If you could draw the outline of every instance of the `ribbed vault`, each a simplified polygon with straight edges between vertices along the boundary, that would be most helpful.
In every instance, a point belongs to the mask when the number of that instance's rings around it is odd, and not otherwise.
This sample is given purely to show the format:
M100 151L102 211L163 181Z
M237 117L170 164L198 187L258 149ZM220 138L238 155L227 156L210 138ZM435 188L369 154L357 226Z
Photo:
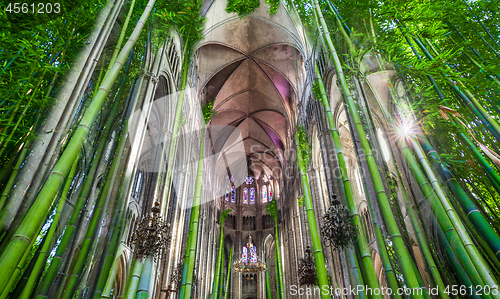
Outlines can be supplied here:
M241 173L248 171L257 179L265 175L279 178L285 163L284 153L291 146L290 129L294 119L294 110L297 94L302 88L303 71L302 38L287 10L282 6L275 15L269 16L266 5L262 5L256 12L242 19L233 14L225 13L226 1L215 0L206 13L207 20L204 33L205 39L198 45L200 94L203 103L214 101L214 108L217 112L210 124L215 128L210 134L213 151L222 154L219 163L224 163L222 168Z

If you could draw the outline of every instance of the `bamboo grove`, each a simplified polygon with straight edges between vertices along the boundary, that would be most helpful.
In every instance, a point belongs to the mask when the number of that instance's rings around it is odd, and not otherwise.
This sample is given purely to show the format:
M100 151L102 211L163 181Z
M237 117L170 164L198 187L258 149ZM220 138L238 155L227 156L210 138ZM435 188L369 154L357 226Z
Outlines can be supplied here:
M0 298L186 298L201 298L199 288L206 287L210 298L234 298L230 289L239 274L231 269L240 252L239 243L225 244L225 227L231 208L212 213L211 245L199 241L207 232L205 210L207 156L214 153L212 119L217 113L213 100L196 99L197 105L185 111L198 57L195 51L204 38L204 6L213 1L101 0L62 4L61 14L17 14L4 10L0 14L0 253ZM305 89L319 108L324 121L327 158L336 169L328 176L337 190L328 190L328 197L338 198L349 212L355 240L350 245L330 251L321 232L322 216L315 201L311 146L312 131L295 104L289 127L289 145L286 155L295 176L285 183L298 189L287 201L274 199L264 206L272 222L273 252L262 258L268 266L274 263L274 278L268 268L263 273L264 297L289 298L290 277L297 274L289 269L284 215L288 204L301 212L306 221L301 223L305 244L311 244L319 289L339 287L333 270L345 266L349 285L378 289L383 286L425 291L413 293L412 298L452 298L451 286L459 286L459 297L499 298L500 267L500 6L493 0L382 1L324 0L228 0L224 10L243 20L263 5L271 18L280 8L297 17L304 29L307 48ZM172 129L161 137L150 176L137 180L138 166L130 167L139 151L131 141L139 122L135 112L149 105L146 99L155 98L154 75L160 71L159 56L167 54L166 40L179 39L179 71L169 94ZM175 239L180 238L180 264L174 284L174 262L164 249L158 257L139 258L132 252L128 267L121 267L119 257L137 225L127 216L130 194L138 190L146 195L137 222L150 214L156 202ZM188 198L178 199L177 152L197 152L192 187L184 187ZM190 139L190 149L182 148L187 111L202 124ZM383 81L389 102L379 99L368 77L378 73L388 74ZM209 277L200 277L199 263L209 251L215 264ZM349 128L355 161L347 159L341 128ZM367 228L355 198L363 192L371 222ZM384 296L360 292L353 297L378 299ZM346 124L337 122L339 107L345 108ZM378 253L383 276L375 270L374 250ZM340 106L331 106L334 88L340 95ZM352 167L360 169L360 180L353 183ZM171 211L182 202L187 206L177 214ZM117 281L117 273L124 271L125 281ZM154 287L161 277L167 285ZM386 139L390 147L384 150L381 139ZM346 263L335 265L332 256ZM434 287L439 290L435 295L426 291ZM321 293L321 298L333 298L332 294Z

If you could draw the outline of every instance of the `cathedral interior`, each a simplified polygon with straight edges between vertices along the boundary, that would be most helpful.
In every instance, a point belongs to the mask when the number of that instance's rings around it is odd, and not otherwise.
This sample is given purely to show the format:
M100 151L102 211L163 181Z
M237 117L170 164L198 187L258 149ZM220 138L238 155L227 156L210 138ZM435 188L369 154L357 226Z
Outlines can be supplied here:
M341 72L323 33L310 34L295 9L281 1L276 12L270 15L267 0L245 17L226 10L226 0L205 0L200 7L204 22L201 38L187 54L183 37L175 30L167 31L158 47L146 46L142 65L122 107L123 120L115 121L101 107L92 115L101 126L88 126L85 122L93 104L83 102L112 87L95 83L112 75L100 71L119 36L120 24L128 23L126 0L111 0L102 7L103 14L86 45L82 68L70 68L68 83L74 91L64 94L42 127L42 139L35 139L32 152L8 197L21 200L0 201L2 232L0 269L8 275L0 280L2 298L240 298L244 299L297 298L386 298L451 298L442 294L404 295L342 292L363 285L379 288L431 288L458 284L471 286L469 298L481 297L471 290L486 284L496 290L498 245L484 236L470 239L459 223L466 213L455 216L459 205L453 202L453 207L426 201L452 196L431 189L442 183L423 163L424 174L391 131L390 115L403 115L402 104L409 100L404 83L393 65L370 52L359 59L359 73L345 82L352 94L346 93ZM68 133L81 130L88 136L73 153ZM45 193L51 198L67 185L60 203L42 199ZM45 153L53 151L70 158L63 163ZM100 145L102 159L93 154ZM408 141L419 155L416 141ZM102 133L106 142L97 143ZM318 12L316 22L323 21ZM326 294L316 291L328 288Z

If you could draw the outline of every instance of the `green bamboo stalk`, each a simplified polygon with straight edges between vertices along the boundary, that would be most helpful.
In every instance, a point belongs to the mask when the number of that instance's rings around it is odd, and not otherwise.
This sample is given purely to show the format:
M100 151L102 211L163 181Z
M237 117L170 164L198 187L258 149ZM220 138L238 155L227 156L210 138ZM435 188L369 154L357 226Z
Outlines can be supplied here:
M268 266L266 266L266 273L265 271L266 279L266 299L272 299L271 290L271 286L270 282ZM267 265L269 265L269 261L267 259L266 264ZM227 293L225 298L226 299L227 299Z
M82 243L79 254L71 275L63 291L61 298L64 299L71 299L80 277L82 271L86 263L87 257L97 233L103 211L108 204L111 197L112 186L114 185L122 158L121 156L114 159L108 172L104 186L96 206L95 207L89 224L86 230L85 238ZM115 156L122 152L127 140L127 134L118 134L120 137L115 150Z
M4 274L0 276L0 290L5 288L9 278L15 270L15 268L22 258L23 254L27 249L35 237L48 213L50 207L53 203L56 194L62 185L72 165L69 161L74 161L78 156L81 150L81 147L88 135L89 130L100 111L106 97L136 41L141 32L144 25L156 0L150 0L145 10L131 36L118 57L106 80L102 83L98 92L82 118L79 125L69 143L56 164L25 218L19 227L6 249L2 254L0 258L0 272Z
M417 215L418 213L415 209L415 205L410 205L407 198L406 193L403 188L403 194L405 198L406 204L409 207L408 210L412 223L415 229L417 240L423 255L430 273L438 289L438 294L440 298L445 299L449 299L448 293L445 292L445 285L443 281L440 273L434 261L434 259L430 249L427 243L427 240L424 234L425 234Z
M125 193L129 189L123 188L118 196L119 203L118 204L119 208L115 212L115 219L113 222L113 232L108 250L107 249L107 254L99 271L100 271L99 277L96 284L93 297L94 299L101 298L101 294L105 294L103 291L108 282L108 277L114 275L110 272L116 271L116 260L115 256L120 245L120 240L122 237L127 220L124 211L125 211L127 202ZM123 176L120 185L124 186L125 176Z
M393 299L401 299L401 295L394 291L398 289L399 287L395 274L385 243L385 239L382 233L382 231L379 225L380 221L377 214L376 214L370 197L369 192L365 192L365 194L369 207L376 240L377 244L378 244L379 252L382 263L387 281L389 286L393 291ZM363 178L364 189L367 190L365 179Z
M107 75L110 70L115 62L117 57L118 57L119 51L123 42L128 26L134 7L135 3L136 0L132 0L128 13L124 22L116 45L112 54L106 74Z
M107 278L105 283L106 283L102 291L98 292L99 291L94 291L94 298L109 299L111 295L111 293L114 289L114 284L116 280L116 276L118 269L118 268L120 261L119 257L114 260L114 261L109 272L107 273L106 278ZM102 275L98 278L100 279L103 275Z
M414 272L411 262L411 257L405 245L391 209L377 165L374 159L372 150L369 143L353 98L344 75L340 60L331 40L327 25L323 17L318 1L314 0L314 5L315 11L319 19L318 26L318 31L324 30L325 45L326 43L329 53L332 57L342 93L354 125L353 126L357 132L363 149L365 154L366 161L371 175L376 195L383 218L390 236L395 248L396 255L399 261L406 282L409 288L415 290L419 289L419 285L417 277L420 274ZM423 298L418 293L414 298Z
M314 212L309 186L306 169L306 166L303 159L299 141L298 131L295 135L295 139L297 146L297 152L298 169L300 174L304 196L304 199L309 227L316 269L317 273L318 283L320 290L326 289L330 290L330 283L328 279L328 274L326 268L324 255ZM321 292L321 298L324 299L330 298L330 295Z
M163 198L167 199L162 202L162 215L166 215L166 210L168 205L168 201L170 197L172 176L176 149L177 147L178 136L182 125L182 109L185 93L187 82L187 78L188 70L190 62L190 57L188 54L188 48L189 40L187 37L186 39L182 55L183 59L183 63L181 67L182 71L181 76L181 82L179 91L179 95L176 108L173 128L172 129L172 139L170 143L169 154L167 162L167 171L165 177L165 182L166 186Z
M476 146L464 132L464 128L460 125L452 118L450 118L450 122L457 130L459 135L469 148L478 161L490 180L492 184L496 191L500 194L500 176L490 164L479 151Z
M204 126L200 132L200 143L198 167L192 204L190 229L191 233L189 236L190 240L188 241L190 246L187 250L189 251L189 257L187 261L188 262L186 270L185 289L184 298L191 298L192 287L194 276L194 272L196 257L196 249L199 227L199 219L201 203L203 170L204 150L205 128ZM223 223L221 223L221 238L223 235Z
M223 221L224 220L220 221L220 230L219 249L216 264L215 275L213 285L213 289L212 298L214 299L218 299L219 288L220 272L222 257L224 248L224 238L223 225ZM184 296L184 298L190 299L190 297L188 297Z
M121 9L121 0L116 6L113 0L108 2L99 13L94 24L92 32L88 38L88 43L82 49L76 59L75 63L71 65L69 72L62 87L58 90L54 104L43 125L40 129L44 134L38 134L31 147L32 154L27 160L17 179L16 188L12 190L11 198L23 198L27 196L26 203L26 210L30 208L35 198L38 194L34 192L27 194L27 190L39 190L41 186L45 181L42 177L44 177L48 169L52 169L52 158L59 156L59 141L67 132L66 128L71 117L71 114L64 111L72 111L78 101L77 96L71 97L73 90L78 91L82 85L89 81L85 79L95 63L88 64L87 61L94 61L98 53L101 52L104 45L103 38L109 34L111 25L116 18L116 11ZM7 230L13 226L12 222L20 207L22 201L10 201L11 205L7 206L0 220L0 232ZM15 227L17 228L27 212L22 209L21 213L23 216L15 223ZM14 233L16 229L10 229ZM12 236L7 237L10 240Z
M224 284L224 273L225 261L224 256L221 261L220 278L220 283L218 287L219 289L219 295L217 299L221 299L223 298Z
M440 225L437 223L437 230L439 238L443 245L444 249L449 261L452 268L455 272L456 276L457 276L460 283L472 289L475 294L476 288L469 276L467 271L463 268L460 262L452 248L451 244L448 241ZM473 294L473 297L478 298L482 298L479 296Z
M86 177L79 195L77 195L77 200L73 212L67 225L64 234L58 247L55 255L41 282L38 299L47 298L49 290L55 280L59 266L62 262L63 255L70 247L72 243L72 238L83 210L83 208L92 189L96 173L101 160L105 157L102 156L107 143L105 142L100 142L92 159L90 168ZM103 140L107 140L111 130L118 102L116 102L106 125L102 139Z
M497 286L494 275L482 258L473 242L472 241L467 231L457 213L452 206L450 201L444 193L435 176L419 144L412 138L409 139L415 152L416 153L433 189L446 212L458 235L462 241L470 257L484 282L492 286Z
M468 271L469 276L474 284L482 286L486 284L491 286L495 286L495 279L490 276L489 269L484 267L482 257L477 257L477 252L475 255L474 251L477 250L474 245L464 240L465 244L463 244L449 217L450 212L448 208L443 207L443 205L425 177L424 173L420 169L416 161L405 142L403 141L400 146L404 157L410 168L425 197L430 203L439 223L445 232L446 237L452 246L453 250L457 252L457 256L462 264ZM470 259L477 258L477 262ZM498 296L491 294L495 299Z
M29 299L34 289L43 269L45 265L47 256L50 252L50 247L52 244L52 239L55 234L61 214L63 210L73 178L75 174L78 164L79 159L76 159L68 177L66 183L62 192L62 196L57 207L56 213L55 215L48 233L47 234L39 256L24 289L21 294L19 298L25 299Z
M45 263L46 256L49 251L52 239L55 233L60 216L62 212L71 183L76 171L76 168L78 164L78 158L74 163L61 194L62 194L61 202L59 203L50 228L46 236L42 247L35 264L32 269L30 277L27 283L24 287L23 292L19 298L24 298L24 293L28 291L32 292L37 279ZM19 283L18 279L21 274L21 271L25 261L31 252L31 250L27 250L26 254L23 258L24 261L21 261L9 282L9 284L0 297L0 299L6 298L12 288Z
M128 283L128 287L125 294L124 299L136 299L136 291L137 291L143 268L145 261L141 259L142 260L138 260L134 258L134 264L132 268L132 274L129 282Z
M275 277L276 293L277 299L282 299L281 294L280 287L279 266L277 258L278 252L277 254L276 239L274 248L275 252Z
M230 250L229 254L229 258L227 276L226 283L224 293L224 299L228 299L229 288L230 280L232 269L232 259L234 247L234 245L233 245ZM267 274L267 267L266 269L266 276ZM270 290L271 289L267 290L270 291Z
M352 222L357 232L355 244L360 254L362 271L365 278L365 281L370 289L376 289L380 287L373 265L373 261L370 252L362 226L361 220L354 201L352 190L343 152L339 134L333 117L322 78L317 64L315 64L316 79L317 79L320 95L320 99L325 108L328 122L334 144L343 184L347 206L351 212L352 218ZM382 295L374 295L374 298L382 298Z
M277 265L277 270L279 275L280 289L280 294L281 298L286 298L285 293L284 277L283 272L283 267L279 243L279 234L278 225L277 214L275 218L274 216L275 228L275 235L276 239L275 240L276 253Z
M481 235L495 253L498 260L500 260L500 238L492 228L488 221L484 217L466 193L453 175L441 161L436 151L432 147L429 141L425 138L419 138L427 155L433 159L441 171L448 186L455 196L455 197L464 210L468 217Z
M31 253L31 250L30 250L33 246L35 240L33 240L28 249L23 254L22 258L16 268L13 274L9 279L7 285L4 289L1 290L1 293L0 298L3 299L7 298L12 290L15 286L18 281L17 281L26 262Z
M151 278L152 270L152 257L147 257L144 263L144 264L139 282L138 287L136 294L136 299L148 299L149 297L149 291Z
M358 260L356 255L356 251L351 248L346 248L344 252L345 252L345 256L347 263L348 268L349 266L349 277L351 285L353 285L354 284L356 288L361 285L361 286L365 286L365 284L362 273L361 269L360 269ZM364 292L358 292L355 296L355 298L360 299L365 299L366 297Z
M0 210L3 210L4 207L9 198L9 195L16 180L17 174L18 174L21 167L21 165L26 161L24 161L28 152L28 146L29 145L25 144L20 152L15 165L12 171L8 181L3 190L2 195L0 199Z

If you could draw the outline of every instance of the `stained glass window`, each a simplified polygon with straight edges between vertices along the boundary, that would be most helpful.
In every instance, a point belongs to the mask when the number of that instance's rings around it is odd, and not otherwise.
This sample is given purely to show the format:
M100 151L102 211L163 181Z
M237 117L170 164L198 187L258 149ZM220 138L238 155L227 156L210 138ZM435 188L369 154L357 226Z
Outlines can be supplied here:
M226 186L225 200L228 201L229 201L229 194L230 190L229 189L229 185Z
M273 199L273 194L271 186L269 186L269 201L272 201Z
M250 258L250 262L256 264L258 260L257 259L256 246L252 246L254 247L251 247L250 252L251 253Z
M252 177L248 177L245 179L245 183L248 185L251 185L253 182L254 181Z
M266 203L267 201L267 187L268 186L264 185L262 187L261 199L263 203Z
M250 190L250 204L254 204L255 202L255 190L256 189L252 188Z
M242 254L242 260L241 258L242 263L247 264L248 260L248 250L246 246L243 246L242 251L243 251Z
M233 185L231 188L231 202L234 203L235 203L236 193L235 187Z
M248 204L248 188L244 188L243 191L243 204Z

